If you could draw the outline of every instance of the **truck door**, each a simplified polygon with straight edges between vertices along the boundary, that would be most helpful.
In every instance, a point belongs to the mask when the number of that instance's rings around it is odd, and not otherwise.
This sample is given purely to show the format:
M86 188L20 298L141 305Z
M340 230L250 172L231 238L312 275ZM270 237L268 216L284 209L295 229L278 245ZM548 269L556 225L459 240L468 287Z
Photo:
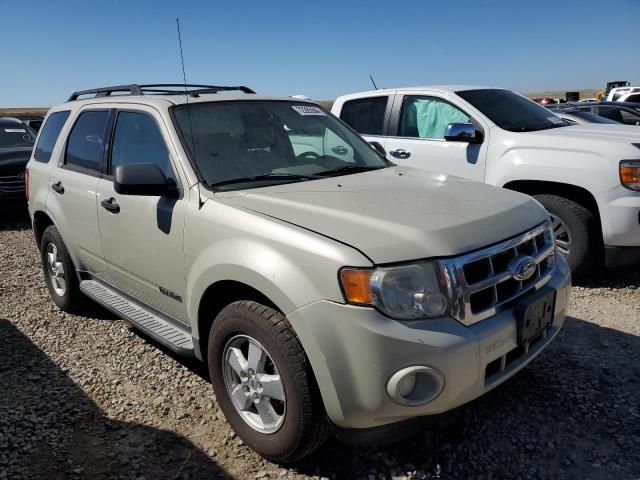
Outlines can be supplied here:
M482 128L464 110L437 93L429 94L399 93L394 102L389 129L389 135L385 144L388 158L397 164L415 167L483 182L488 139L488 130L484 132L484 141L480 144L464 142L451 142L444 139L445 129L449 123L475 123L477 128Z

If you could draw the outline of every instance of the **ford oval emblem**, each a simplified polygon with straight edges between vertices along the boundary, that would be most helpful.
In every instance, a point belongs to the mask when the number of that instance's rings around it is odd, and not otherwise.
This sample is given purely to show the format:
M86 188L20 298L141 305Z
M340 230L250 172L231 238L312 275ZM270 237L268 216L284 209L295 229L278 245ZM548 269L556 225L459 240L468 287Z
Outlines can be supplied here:
M514 279L521 281L526 281L532 277L536 270L536 266L535 262L533 258L528 256L520 256L510 263L508 268Z

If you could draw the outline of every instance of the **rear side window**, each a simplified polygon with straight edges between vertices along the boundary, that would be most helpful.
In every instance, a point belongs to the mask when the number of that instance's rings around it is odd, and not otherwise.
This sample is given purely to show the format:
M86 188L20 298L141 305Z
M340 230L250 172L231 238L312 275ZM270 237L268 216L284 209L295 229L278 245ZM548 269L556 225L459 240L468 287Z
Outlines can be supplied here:
M352 128L360 134L377 135L382 135L383 131L384 119L388 101L388 96L375 97L348 101L344 103L341 113L340 118Z
M55 145L58 139L60 133L71 111L61 111L50 114L43 127L39 137L34 155L34 159L39 162L48 163L51 157Z
M629 95L625 100L626 102L639 103L640 103L640 94Z
M111 174L114 174L116 167L137 163L152 163L158 165L167 178L175 179L171 167L167 148L158 126L152 118L143 113L123 111L118 114L114 136L111 160Z
M109 111L87 111L80 114L69 136L65 157L65 164L99 172L103 161L105 148L105 138L106 126L109 114Z

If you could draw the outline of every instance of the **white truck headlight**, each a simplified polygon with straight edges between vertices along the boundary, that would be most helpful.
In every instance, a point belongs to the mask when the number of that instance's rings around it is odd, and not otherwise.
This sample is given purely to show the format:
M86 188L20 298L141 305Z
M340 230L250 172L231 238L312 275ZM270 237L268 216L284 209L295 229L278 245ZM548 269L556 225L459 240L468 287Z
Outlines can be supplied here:
M374 269L362 269L346 268L342 270L340 275L345 296L350 303L373 306L390 317L401 320L438 317L446 314L448 305L447 298L443 292L434 264L429 262L391 267L381 267Z

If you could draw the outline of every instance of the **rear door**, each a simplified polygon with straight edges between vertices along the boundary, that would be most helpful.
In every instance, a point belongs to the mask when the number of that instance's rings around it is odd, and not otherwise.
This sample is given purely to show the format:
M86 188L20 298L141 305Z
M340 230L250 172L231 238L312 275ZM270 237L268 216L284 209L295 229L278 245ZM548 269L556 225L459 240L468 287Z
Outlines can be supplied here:
M385 146L389 158L395 163L463 177L478 181L484 181L484 170L488 139L488 129L483 129L485 137L484 142L478 145L466 142L449 142L444 139L445 128L450 123L474 123L476 127L482 129L481 125L459 106L439 92L425 92L420 94L398 91L394 103L389 126L389 134Z
M51 190L46 199L46 205L68 248L78 269L90 272L97 276L104 276L105 266L97 220L96 193L104 163L111 113L110 109L97 109L87 108L80 111L74 120L57 167L52 169L49 178L48 186Z
M167 129L157 112L149 107L139 105L115 112L109 162L104 176L98 183L98 215L102 245L108 270L108 282L123 292L180 321L187 322L186 309L182 300L185 295L184 253L183 248L184 219L188 200L181 186L187 182L180 178L181 173L172 160L177 154L169 146ZM179 198L168 198L156 196L138 196L117 194L114 189L113 178L116 167L135 163L153 163L159 166L168 178L177 184L181 192ZM115 204L119 209L113 210Z

